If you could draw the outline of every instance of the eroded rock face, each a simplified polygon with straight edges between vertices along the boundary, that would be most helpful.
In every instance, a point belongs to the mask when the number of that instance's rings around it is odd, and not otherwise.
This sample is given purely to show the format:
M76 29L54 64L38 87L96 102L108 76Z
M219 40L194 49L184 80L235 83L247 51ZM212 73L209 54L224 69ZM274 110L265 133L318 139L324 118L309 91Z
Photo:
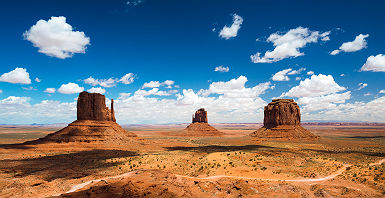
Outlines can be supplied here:
M105 100L105 96L101 94L97 93L89 93L85 91L84 91L79 94L79 95L77 103L77 120L85 120L106 121L111 121L116 122L115 118L113 106L113 100L111 100L111 111L107 106L106 108Z
M300 109L296 102L295 103L293 99L275 99L267 105L264 109L264 128L272 128L276 127L280 125L294 125L292 126L300 125L301 116L300 115Z
M315 135L309 131L301 126L301 119L300 110L299 106L295 103L293 99L275 99L264 108L264 126L249 135L254 137L263 138L283 138L287 139L306 138L319 138Z
M200 108L202 109L198 109L195 113L192 118L192 123L208 123L207 114L207 110L206 112L204 108Z

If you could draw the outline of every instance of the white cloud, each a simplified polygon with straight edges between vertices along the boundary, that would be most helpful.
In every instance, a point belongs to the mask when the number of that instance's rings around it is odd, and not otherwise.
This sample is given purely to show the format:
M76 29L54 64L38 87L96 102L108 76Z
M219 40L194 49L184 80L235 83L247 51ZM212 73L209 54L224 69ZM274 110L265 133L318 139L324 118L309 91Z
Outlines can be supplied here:
M269 82L259 84L253 87L246 87L247 77L241 76L226 82L213 82L208 89L202 89L196 93L191 89L183 89L182 93L176 94L176 99L166 98L152 94L160 92L158 88L147 90L139 90L132 96L128 93L123 93L116 102L116 116L119 122L138 123L159 123L182 122L190 122L191 116L196 109L204 107L208 110L209 118L209 122L262 122L263 118L263 106L267 103L258 96L271 87ZM178 111L178 114L173 113ZM170 94L170 91L166 93Z
M134 95L139 96L147 96L152 95L163 96L167 96L171 95L171 93L164 91L159 91L159 88L154 88L150 90L141 90L143 89L137 90L134 94Z
M3 92L0 88L0 94L4 93Z
M107 91L106 90L100 87L93 87L87 90L87 91L91 93L98 93L103 94Z
M35 80L37 82L41 82L41 80L40 79L36 77Z
M81 92L85 89L84 88L79 86L78 84L70 82L71 83L63 84L62 84L60 88L59 87L58 92L62 93L63 94L73 94Z
M76 53L85 53L86 48L90 43L90 38L85 36L84 32L77 31L73 31L72 26L66 22L66 17L61 16L59 17L52 17L48 21L40 20L27 31L23 35L25 39L33 43L34 46L39 48L39 52L46 54L46 55L63 59L71 57Z
M76 119L76 102L64 103L57 101L48 100L44 100L39 103L35 104L30 103L31 98L25 97L10 96L0 101L0 118L2 123L13 124L21 124L44 123L57 123L70 122Z
M295 80L297 80L297 81L302 79L300 78L302 77L296 77Z
M309 71L308 70L307 75L313 75L315 73L313 71Z
M293 69L290 68L288 69L286 69L278 72L273 75L272 78L273 81L288 81L290 80L287 74Z
M329 54L334 55L335 55L341 52L355 52L367 47L367 43L365 39L365 38L369 37L369 34L363 35L364 34L359 34L361 35L356 36L355 40L350 42L346 42L342 44L339 48L340 49L334 50Z
M162 83L163 84L167 86L165 87L171 89L172 88L172 84L173 86L175 82L171 80L167 80Z
M312 75L311 77L301 81L299 85L292 88L287 92L282 94L280 97L286 97L284 96L294 97L298 98L297 101L300 105L302 110L306 113L310 113L316 111L331 109L336 108L338 104L342 104L346 102L351 96L351 92L347 91L342 93L337 93L347 89L337 84L334 79L331 75L326 75L320 74L318 75Z
M272 76L272 80L275 81L288 81L291 79L287 76L290 75L294 75L299 74L303 71L307 69L305 68L301 68L297 70L293 70L290 68L283 70L276 73Z
M303 120L327 120L350 121L362 121L379 122L383 122L385 113L385 97L380 97L368 102L342 103L338 104L331 108L324 109L319 112L315 113L308 112L306 111L302 114Z
M55 93L56 91L56 89L54 88L46 88L44 92L49 93Z
M318 39L322 39L327 37L331 33L329 32L320 33L319 31L312 31L307 28L299 27L290 30L284 34L276 33L271 34L268 38L266 42L272 42L275 47L274 51L266 51L262 58L260 52L250 56L252 63L270 63L279 61L286 58L302 56L305 54L301 52L300 53L299 49L305 47L309 43L314 43L318 42Z
M385 90L380 90L379 93L385 93Z
M222 64L221 66L217 66L214 71L219 72L228 72L229 71L229 67L224 67Z
M117 83L120 82L124 84L130 84L134 82L135 76L133 73L128 73L121 77L120 79L111 77L112 78L104 79L96 79L91 76L88 78L83 80L84 82L85 83L93 86L97 86L98 85L102 87L106 87L108 88L116 86Z
M22 87L22 89L30 91L33 90L38 90L31 86L28 87Z
M251 88L246 88L245 85L246 81L247 83L247 79L245 76L241 76L236 79L231 79L230 81L224 82L214 82L210 84L209 89L205 90L201 90L197 93L203 96L208 96L211 94L223 94L225 97L230 98L240 97L241 98L252 98L264 93L269 87L270 89L270 82L262 83L256 86Z
M292 88L287 92L282 94L281 97L283 96L296 97L315 97L333 93L346 90L347 89L343 87L338 85L334 80L333 76L329 75L326 75L320 74L318 75L312 75L310 79L306 77L306 79L302 81L301 80L299 85Z
M98 85L104 87L112 87L116 85L117 78L116 80L116 78L102 79L96 79L91 76L83 81L87 84L93 85L91 86L96 86Z
M120 82L122 82L124 84L130 84L134 82L134 74L132 73L128 73L124 75L119 81Z
M7 73L2 74L0 77L0 82L7 82L17 84L31 84L31 80L29 76L29 74L25 68L18 68L18 67L13 70Z
M230 27L225 25L219 33L219 37L224 38L227 40L228 39L233 38L231 37L236 37L240 28L241 28L241 24L243 23L243 18L240 16L236 14L234 14L233 17L233 23Z
M175 82L171 80L166 80L166 82L165 80L163 84L166 84L164 85L170 86L174 84Z
M366 63L361 67L360 71L364 71L381 72L385 72L385 55L381 54L376 55L378 56L372 56L368 57Z
M151 88L160 87L161 83L158 81L151 81L147 83L143 83L145 84L141 87L144 88Z
M345 76L345 74L340 74L341 77Z
M368 86L368 84L366 83L362 83L362 82L357 85L360 87L356 90L360 90Z

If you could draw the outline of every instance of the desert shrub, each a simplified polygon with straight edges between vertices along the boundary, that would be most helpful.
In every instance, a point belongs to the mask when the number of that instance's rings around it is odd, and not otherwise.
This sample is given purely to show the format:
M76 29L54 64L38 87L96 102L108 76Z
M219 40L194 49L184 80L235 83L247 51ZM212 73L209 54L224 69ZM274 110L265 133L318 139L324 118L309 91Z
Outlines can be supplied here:
M260 169L263 171L267 169L266 167L261 167Z

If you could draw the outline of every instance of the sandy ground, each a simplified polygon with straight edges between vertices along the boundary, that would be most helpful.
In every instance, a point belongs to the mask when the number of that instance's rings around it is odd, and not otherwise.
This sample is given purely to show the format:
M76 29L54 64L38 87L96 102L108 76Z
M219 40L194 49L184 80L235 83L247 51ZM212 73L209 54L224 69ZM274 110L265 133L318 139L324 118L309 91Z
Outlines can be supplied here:
M249 137L255 126L238 125L217 128L225 133L225 137L183 137L169 136L182 129L178 127L157 127L129 129L138 135L132 143L125 145L111 145L91 143L75 143L30 145L26 146L14 144L37 138L57 129L22 128L0 129L0 197L45 197L61 195L65 197L107 197L125 195L140 197L237 197L241 196L258 197L385 197L385 128L376 126L351 126L347 127L327 126L305 126L322 138L315 140L262 140Z

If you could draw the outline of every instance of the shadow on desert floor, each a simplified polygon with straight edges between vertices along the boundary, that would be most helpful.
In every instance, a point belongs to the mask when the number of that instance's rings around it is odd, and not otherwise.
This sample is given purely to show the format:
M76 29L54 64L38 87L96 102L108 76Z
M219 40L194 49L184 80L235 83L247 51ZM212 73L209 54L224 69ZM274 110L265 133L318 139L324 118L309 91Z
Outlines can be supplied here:
M222 152L241 151L249 151L263 149L283 149L281 148L273 147L269 146L259 145L252 145L232 146L227 146L211 145L207 145L209 146L204 146L186 147L182 146L172 147L163 147L169 151L188 151L203 152L207 153Z
M37 175L42 176L45 181L51 181L60 178L72 179L81 178L92 174L98 170L98 169L111 167L119 164L121 162L115 161L106 162L107 159L120 158L136 156L138 155L137 153L132 151L112 150L92 150L88 151L82 151L73 153L53 155L54 156L43 156L36 158L28 158L20 160L0 160L0 171L10 174L13 174L15 178L20 178L32 175Z

